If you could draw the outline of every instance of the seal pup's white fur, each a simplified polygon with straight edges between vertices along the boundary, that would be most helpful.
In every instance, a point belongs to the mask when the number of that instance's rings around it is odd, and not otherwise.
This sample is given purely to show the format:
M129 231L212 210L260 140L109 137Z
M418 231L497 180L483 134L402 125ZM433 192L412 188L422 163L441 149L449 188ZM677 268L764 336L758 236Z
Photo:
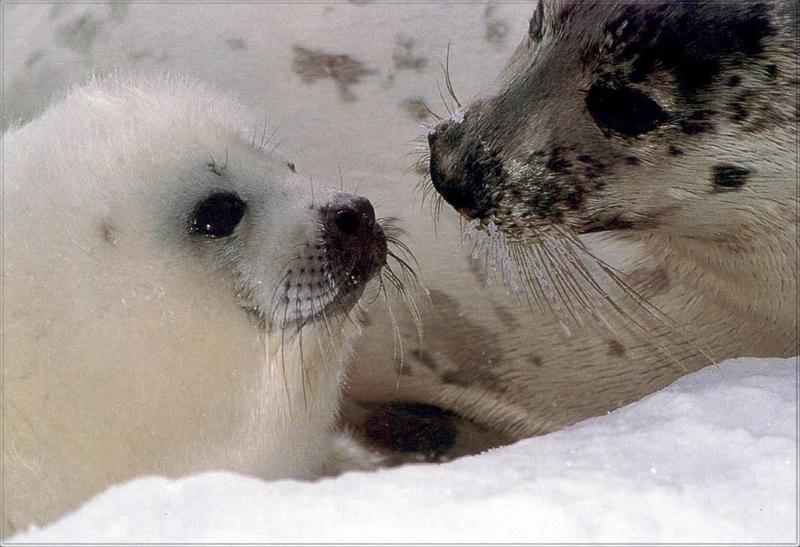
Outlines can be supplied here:
M316 190L277 154L258 149L250 138L258 121L238 104L194 83L166 77L148 80L117 77L78 88L32 123L10 130L3 139L4 227L3 469L5 534L31 523L45 523L114 483L142 474L177 476L205 470L227 470L264 477L312 478L330 469L332 436L350 343L358 328L355 322L329 312L324 325L307 318L329 301L300 294L270 318L275 291L287 281L287 266L301 259L300 249L320 240L320 212L327 196ZM219 189L235 192L248 201L247 215L229 239L198 238L187 231L186 220L201 197ZM306 324L299 336L293 318Z

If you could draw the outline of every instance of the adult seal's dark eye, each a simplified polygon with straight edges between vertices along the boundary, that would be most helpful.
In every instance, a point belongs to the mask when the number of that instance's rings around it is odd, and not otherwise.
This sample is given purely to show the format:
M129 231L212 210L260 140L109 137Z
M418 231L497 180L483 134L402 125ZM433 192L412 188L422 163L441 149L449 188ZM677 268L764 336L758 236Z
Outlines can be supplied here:
M594 85L589 91L586 98L586 102L588 110L595 122L604 132L610 130L629 137L634 137L653 130L668 119L667 113L654 101L641 91L626 87L613 88L602 85Z
M211 195L198 203L188 219L188 233L196 234L213 239L230 236L243 217L247 209L247 204L234 193L220 192Z
M543 1L539 1L529 22L529 36L531 40L537 42L541 40L544 31L543 22L544 22Z

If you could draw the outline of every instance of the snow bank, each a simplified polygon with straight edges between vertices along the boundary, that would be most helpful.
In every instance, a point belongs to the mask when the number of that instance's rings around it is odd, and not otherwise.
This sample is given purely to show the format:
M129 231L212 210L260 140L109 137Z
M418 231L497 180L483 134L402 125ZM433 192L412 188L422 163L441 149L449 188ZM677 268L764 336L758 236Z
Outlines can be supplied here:
M586 421L562 431L442 465L414 465L371 473L354 473L313 483L291 481L267 482L226 473L209 473L177 480L149 477L111 488L62 521L12 537L11 542L409 542L425 541L474 542L797 542L797 358L791 359L737 359L683 378L666 389L608 415Z

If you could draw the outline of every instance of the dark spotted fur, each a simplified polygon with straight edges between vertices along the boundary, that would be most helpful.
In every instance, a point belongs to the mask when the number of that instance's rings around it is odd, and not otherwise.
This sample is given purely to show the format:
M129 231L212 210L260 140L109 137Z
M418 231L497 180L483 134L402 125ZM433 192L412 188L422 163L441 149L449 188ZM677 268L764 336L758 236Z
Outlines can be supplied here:
M775 59L796 48L797 9L784 2L566 2L535 8L530 33L519 47L497 93L475 101L457 116L438 125L430 136L430 179L443 198L470 218L492 219L510 236L525 237L525 230L538 223L564 222L580 232L632 228L647 225L647 210L625 219L621 211L602 205L619 181L638 181L644 166L658 167L666 177L672 161L700 148L726 124L745 134L767 131L775 124L793 124L792 111L780 105L786 96L785 86L795 86ZM740 179L723 176L713 184L728 188ZM704 178L709 166L697 166L698 177Z

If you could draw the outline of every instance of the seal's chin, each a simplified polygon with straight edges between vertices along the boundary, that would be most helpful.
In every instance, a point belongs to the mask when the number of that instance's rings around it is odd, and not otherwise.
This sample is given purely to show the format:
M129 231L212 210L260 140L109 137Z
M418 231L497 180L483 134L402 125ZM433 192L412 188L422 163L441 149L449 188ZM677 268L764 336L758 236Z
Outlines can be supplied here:
M328 317L339 317L349 313L361 297L367 285L381 270L386 265L387 255L387 241L382 229L376 225L371 244L361 249L352 268L343 275L336 276L335 291L333 298L321 311L316 311L306 321Z
M348 315L364 293L366 286L381 270L386 264L388 251L387 240L381 227L376 224L367 236L359 239L360 244L344 248L340 245L331 246L329 241L311 242L305 245L305 250L291 262L291 267L287 268L280 285L276 287L270 301L254 303L245 299L243 306L265 331L281 331L286 333L300 330L308 325L320 324L329 330L344 323L343 319ZM244 289L239 294L254 294Z

